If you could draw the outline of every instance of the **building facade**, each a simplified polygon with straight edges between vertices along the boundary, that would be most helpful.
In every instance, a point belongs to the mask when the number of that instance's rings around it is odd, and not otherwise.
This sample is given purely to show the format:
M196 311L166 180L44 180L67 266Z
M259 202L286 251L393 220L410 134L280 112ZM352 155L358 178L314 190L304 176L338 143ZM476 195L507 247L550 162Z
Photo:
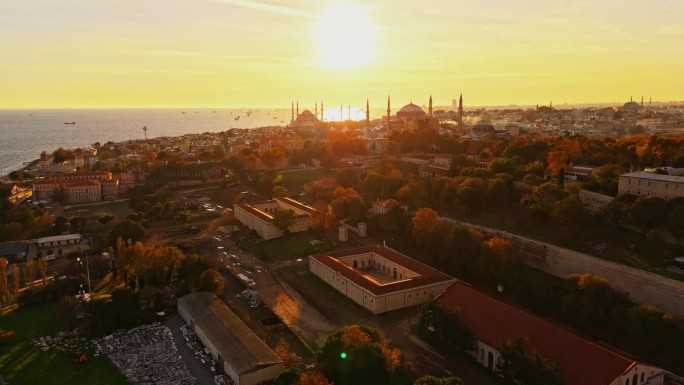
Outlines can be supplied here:
M384 246L376 245L342 250L309 256L309 270L335 289L372 313L379 314L399 309L422 304L431 301L457 280L456 279Z
M667 200L679 197L684 197L684 176L662 174L653 172L639 171L620 175L618 185L618 194L630 194L640 196L647 196L663 198Z
M251 230L255 230L261 238L268 240L279 237L284 235L285 231L277 227L275 221L275 216L278 211L292 211L295 216L295 222L286 229L291 233L308 231L312 227L315 217L319 214L318 210L287 197L277 197L272 200L249 203L239 203L234 205L234 215L236 219Z

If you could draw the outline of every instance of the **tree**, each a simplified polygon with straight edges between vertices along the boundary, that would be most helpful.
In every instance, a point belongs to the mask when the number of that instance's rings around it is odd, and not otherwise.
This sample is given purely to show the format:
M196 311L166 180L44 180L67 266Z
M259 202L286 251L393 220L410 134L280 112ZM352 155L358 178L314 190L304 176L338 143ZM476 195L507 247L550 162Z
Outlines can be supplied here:
M437 212L429 208L421 208L416 211L416 213L412 219L413 230L412 231L412 237L418 246L426 246L437 234L438 229L442 223L442 221Z
M350 188L337 187L333 193L334 198L330 203L336 218L341 219L348 218L356 222L361 221L366 218L367 206L361 197L354 189Z
M288 194L288 192L286 188L282 186L274 186L272 189L272 196L275 197L286 197Z
M274 149L263 151L260 155L260 159L263 164L269 169L274 169L278 162L282 161L284 157L284 153L282 151Z
M299 385L334 385L324 377L322 373L316 372L307 372L302 374L299 380Z
M10 295L9 286L7 277L8 269L8 260L5 258L0 258L0 299L3 299L2 303L4 304L5 300L9 301Z
M339 384L376 385L385 383L398 364L398 350L388 347L382 335L375 329L361 325L352 325L337 330L327 338L317 357L320 367L326 377Z
M15 263L13 263L11 268L12 272L13 286L13 291L14 295L18 295L20 286L20 270L19 266Z
M633 224L640 227L645 230L660 226L665 224L670 210L667 203L664 199L656 197L642 196L634 201L630 213L630 219Z
M59 204L64 205L67 201L68 195L67 197L66 187L62 184L60 184L53 189L51 197L52 200L59 203Z
M618 183L621 167L617 165L606 165L599 167L592 173L592 178L600 185L599 189L601 193L613 196L617 196Z
M46 257L40 257L38 260L38 267L41 277L43 286L46 286L47 282L47 261Z
M25 284L27 287L31 285L35 278L35 264L33 260L31 260L26 262L24 269Z
M560 368L557 358L550 359L542 357L539 353L530 348L527 339L520 337L508 340L500 351L501 355L501 359L497 364L497 369L502 376L510 383L523 384L548 385L561 385L565 383L560 376Z
M566 194L555 182L546 182L534 190L532 197L533 197L534 203L531 208L544 216L548 216L552 215L554 209L557 201L565 198Z
M276 227L282 231L287 230L291 226L295 224L297 220L296 215L294 211L290 209L286 210L276 210L273 216L273 221Z
M200 275L199 290L202 291L208 291L216 293L217 295L221 295L223 292L224 284L223 279L219 272L214 269L207 269Z
M335 177L337 185L346 188L351 188L359 183L359 178L355 170L351 168L347 167L337 172Z
M413 383L413 385L465 385L458 377L443 377L441 378L429 375L425 375L417 379Z
M452 352L460 352L472 350L475 344L475 338L471 331L464 324L458 311L444 306L440 302L434 301L429 301L422 309L419 327L423 329L431 332L436 342L440 347Z
M288 368L281 371L275 379L273 385L300 385L300 379L302 375L302 371L297 368Z
M54 233L58 235L68 231L69 229L69 225L70 225L67 218L62 216L57 216L55 219L53 224L54 228Z
M58 300L57 306L55 310L55 319L57 326L63 329L70 330L73 326L76 319L77 300L74 296L70 295L65 295Z
M109 239L111 245L115 245L118 238L120 238L125 241L130 241L133 243L143 240L146 236L147 232L143 226L139 222L135 222L127 219L118 223L110 232Z

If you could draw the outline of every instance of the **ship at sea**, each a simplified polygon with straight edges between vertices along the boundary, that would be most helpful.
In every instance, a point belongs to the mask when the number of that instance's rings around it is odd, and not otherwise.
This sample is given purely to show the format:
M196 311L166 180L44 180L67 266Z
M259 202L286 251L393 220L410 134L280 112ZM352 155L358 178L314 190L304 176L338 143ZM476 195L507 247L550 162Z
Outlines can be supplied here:
M77 123L73 122L64 122L65 125L74 125Z

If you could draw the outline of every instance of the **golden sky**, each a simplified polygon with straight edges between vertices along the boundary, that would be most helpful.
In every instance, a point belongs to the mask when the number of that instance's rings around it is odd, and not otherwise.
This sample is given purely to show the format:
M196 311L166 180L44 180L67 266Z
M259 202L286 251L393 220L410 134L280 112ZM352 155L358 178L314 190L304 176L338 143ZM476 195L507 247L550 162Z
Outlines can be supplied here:
M412 101L425 105L431 93L436 105L449 105L462 91L466 105L549 104L596 102L624 102L631 96L663 101L684 99L684 0L601 0L437 0L419 1L381 0L362 2L295 0L1 0L0 5L0 108L178 107L289 107L291 99L308 106L321 99L328 105L364 105L367 96L373 108L383 106L389 93L398 106Z

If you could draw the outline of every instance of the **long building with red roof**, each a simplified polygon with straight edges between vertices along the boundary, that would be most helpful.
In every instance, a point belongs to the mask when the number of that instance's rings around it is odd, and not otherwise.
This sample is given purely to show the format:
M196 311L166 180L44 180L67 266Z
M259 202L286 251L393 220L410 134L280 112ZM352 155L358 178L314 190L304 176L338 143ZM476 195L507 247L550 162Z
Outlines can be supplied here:
M457 280L456 279L389 248L378 245L346 249L309 256L309 267L311 272L340 292L375 315L394 310L421 304L431 301Z
M468 285L458 282L447 289L437 300L448 308L457 309L464 324L475 336L477 340L476 351L471 352L478 362L494 371L501 356L499 351L509 339L521 337L526 338L530 347L546 358L557 358L560 364L560 374L567 385L651 385L662 384L666 373L661 369L648 365L639 363L614 351L583 338L562 326L536 316L477 291Z

